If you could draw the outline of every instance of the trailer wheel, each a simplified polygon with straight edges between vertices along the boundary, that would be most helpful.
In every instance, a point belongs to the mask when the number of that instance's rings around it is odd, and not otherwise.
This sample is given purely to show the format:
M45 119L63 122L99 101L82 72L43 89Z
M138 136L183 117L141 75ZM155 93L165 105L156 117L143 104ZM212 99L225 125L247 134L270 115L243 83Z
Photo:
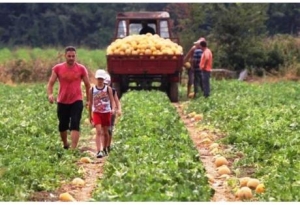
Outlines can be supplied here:
M120 83L113 83L113 87L116 91L119 98L121 98L121 94L122 95Z
M178 83L170 83L169 93L169 97L171 102L178 102L179 98L178 97L179 93L178 88Z

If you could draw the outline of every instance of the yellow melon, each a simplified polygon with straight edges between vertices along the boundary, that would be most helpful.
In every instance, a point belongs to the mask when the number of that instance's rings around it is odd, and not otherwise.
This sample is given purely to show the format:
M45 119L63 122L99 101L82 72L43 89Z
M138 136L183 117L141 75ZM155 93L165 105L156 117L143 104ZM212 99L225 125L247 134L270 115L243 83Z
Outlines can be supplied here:
M190 98L194 98L194 92L190 92L192 93L189 93L188 97Z
M256 188L260 183L260 181L258 179L252 178L248 180L250 181L247 182L247 187L251 188L252 189L256 189Z
M196 121L202 120L203 119L203 115L201 114L196 114L194 117Z
M184 62L184 67L188 69L192 68L191 67L191 66L190 62L186 62L185 64Z
M241 177L243 178L239 178L239 181L240 187L247 186L248 181L252 178L249 177Z
M83 179L79 178L75 178L72 180L72 184L78 186L84 186L85 185L85 181Z
M147 50L146 48L144 52L145 54L146 55L151 55L152 53L151 49L147 48Z
M80 160L81 163L90 163L93 161L88 157L82 157Z
M229 169L227 165L223 165L217 168L217 170L218 174L221 175L227 174L231 174L231 170Z
M216 167L219 167L223 165L228 165L228 161L227 160L224 156L219 156L221 157L217 157L215 160L215 163Z
M261 184L257 185L257 186L255 190L256 193L261 193L265 192L265 188L264 184Z
M247 187L242 187L242 188L238 190L236 194L239 199L251 199L253 196L251 189Z
M73 198L72 194L71 196L68 192L66 192L59 195L59 200L65 202L75 202L77 201Z
M133 50L132 53L132 55L138 55L139 52L137 50Z
M131 55L132 53L132 49L131 48L127 48L125 51L126 56L127 55Z

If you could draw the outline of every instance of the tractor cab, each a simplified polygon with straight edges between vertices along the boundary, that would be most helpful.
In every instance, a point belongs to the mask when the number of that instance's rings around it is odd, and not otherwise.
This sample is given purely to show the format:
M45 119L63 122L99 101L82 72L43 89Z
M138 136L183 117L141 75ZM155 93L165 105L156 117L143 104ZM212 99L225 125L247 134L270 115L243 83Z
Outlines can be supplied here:
M168 12L124 12L122 13L118 13L116 19L117 20L116 25L115 33L114 37L115 39L119 38L123 38L130 35L139 34L139 33L142 28L142 21L146 21L148 25L154 29L155 33L156 34L163 38L172 38L170 28L171 24L170 20L170 16Z

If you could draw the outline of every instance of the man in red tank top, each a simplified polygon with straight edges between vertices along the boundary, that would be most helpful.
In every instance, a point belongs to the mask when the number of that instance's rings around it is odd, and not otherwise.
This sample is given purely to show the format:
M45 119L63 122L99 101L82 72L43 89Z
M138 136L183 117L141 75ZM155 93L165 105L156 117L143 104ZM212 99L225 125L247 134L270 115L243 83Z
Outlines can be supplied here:
M202 74L202 78L203 92L205 98L209 97L210 95L210 77L213 64L213 56L211 50L207 47L207 43L205 41L201 41L203 42L200 42L200 46L203 51L203 53L201 57L201 62L200 60L199 66L201 70Z
M48 82L47 89L48 99L51 104L57 100L57 114L59 122L58 128L64 148L67 149L69 148L68 139L67 141L68 130L70 130L71 138L72 141L71 146L72 150L76 148L79 140L80 134L80 122L82 114L83 108L83 100L81 86L81 82L83 81L85 86L86 96L86 106L89 102L89 94L90 84L87 70L84 65L80 64L76 62L76 48L72 46L65 47L65 56L66 62L60 63L56 65L52 68L52 72ZM54 85L57 80L59 81L59 89L57 99L55 99L53 93L53 89Z

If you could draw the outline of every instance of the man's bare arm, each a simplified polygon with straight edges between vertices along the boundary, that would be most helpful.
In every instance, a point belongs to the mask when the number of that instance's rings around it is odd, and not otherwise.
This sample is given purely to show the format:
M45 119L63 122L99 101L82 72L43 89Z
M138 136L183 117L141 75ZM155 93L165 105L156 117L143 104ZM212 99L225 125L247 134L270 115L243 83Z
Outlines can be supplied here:
M53 70L52 72L47 85L47 93L49 102L52 103L55 101L53 94L53 88L55 83L57 79L57 76L55 72Z
M90 98L89 92L91 87L88 76L84 76L82 79L84 83L85 87L86 95L86 106L90 105L89 104Z

